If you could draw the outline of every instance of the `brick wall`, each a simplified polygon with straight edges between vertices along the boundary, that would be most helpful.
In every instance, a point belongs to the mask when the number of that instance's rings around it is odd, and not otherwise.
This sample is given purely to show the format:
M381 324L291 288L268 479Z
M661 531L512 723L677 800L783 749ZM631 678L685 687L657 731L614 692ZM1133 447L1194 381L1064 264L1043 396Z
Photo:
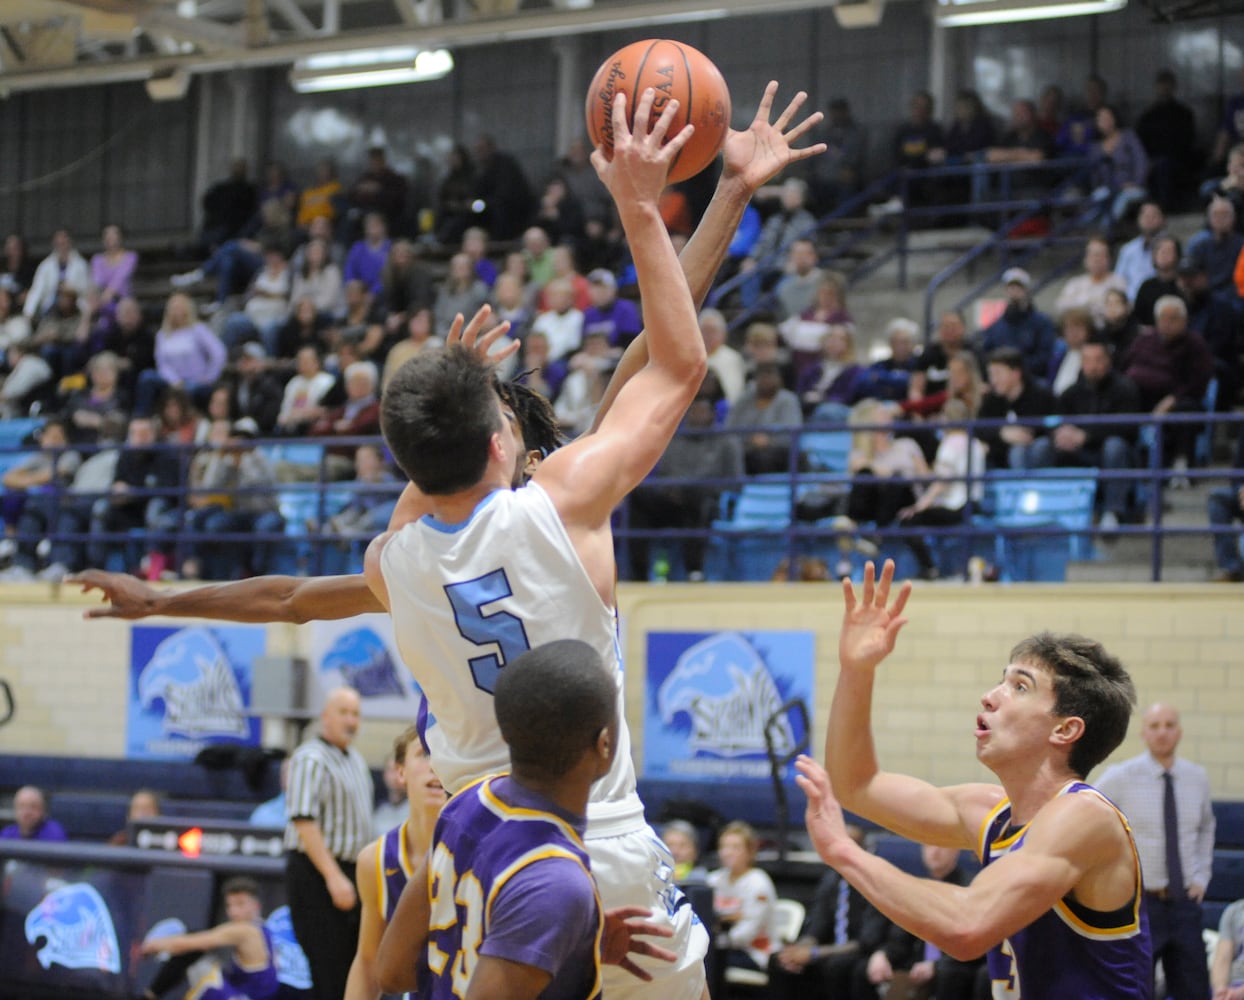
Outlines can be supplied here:
M1183 710L1184 754L1207 767L1216 798L1244 798L1244 606L1238 588L1172 585L1067 586L991 587L923 586L913 597L897 651L881 669L874 715L878 749L883 765L945 784L987 777L974 760L972 732L980 694L998 678L1010 648L1018 640L1039 629L1082 632L1099 639L1130 668L1143 704L1167 699ZM70 590L30 585L0 589L0 676L12 684L19 708L15 720L0 730L0 751L116 757L124 755L125 691L129 654L128 622L81 620L88 601ZM807 629L817 633L816 740L820 741L836 671L836 643L842 596L835 585L808 584L781 586L623 586L620 599L627 663L628 709L638 762L642 760L642 717L645 635L648 630ZM374 721L364 725L359 747L378 766L401 723ZM268 631L268 653L306 652L309 630L291 626L271 626ZM1140 752L1135 724L1118 758Z

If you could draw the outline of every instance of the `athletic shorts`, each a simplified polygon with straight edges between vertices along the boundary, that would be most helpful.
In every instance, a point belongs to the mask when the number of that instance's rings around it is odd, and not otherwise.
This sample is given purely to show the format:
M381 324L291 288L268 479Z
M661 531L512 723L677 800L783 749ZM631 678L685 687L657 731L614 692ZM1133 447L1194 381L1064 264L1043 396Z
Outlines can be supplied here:
M590 817L585 843L605 910L626 906L641 906L652 910L652 921L668 923L674 930L674 937L647 939L679 956L677 962L670 963L642 956L631 956L634 961L654 976L647 984L616 965L603 966L603 995L610 1000L700 1000L705 984L704 960L710 937L685 896L673 881L674 859L652 828L643 820L642 805L637 813L608 820Z

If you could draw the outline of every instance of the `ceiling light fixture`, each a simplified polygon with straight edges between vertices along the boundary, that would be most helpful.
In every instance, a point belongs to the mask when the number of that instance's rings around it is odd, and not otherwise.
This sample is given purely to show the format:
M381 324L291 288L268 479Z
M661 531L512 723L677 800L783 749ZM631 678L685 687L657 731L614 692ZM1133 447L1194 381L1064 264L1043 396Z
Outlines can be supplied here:
M297 93L314 93L429 81L443 78L454 69L454 59L447 49L418 49L409 45L388 48L353 50L323 53L297 60L289 72L289 82Z
M935 13L936 23L943 27L955 27L1009 23L1070 17L1113 12L1123 9L1128 0L1036 0L1032 2L1015 0L939 0Z

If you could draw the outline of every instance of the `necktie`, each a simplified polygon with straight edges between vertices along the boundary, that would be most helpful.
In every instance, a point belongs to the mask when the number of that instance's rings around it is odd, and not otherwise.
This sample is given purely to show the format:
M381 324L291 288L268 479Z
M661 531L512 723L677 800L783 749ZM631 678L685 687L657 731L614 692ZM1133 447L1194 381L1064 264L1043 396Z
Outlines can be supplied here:
M1185 884L1179 849L1178 820L1172 772L1164 771L1164 815L1165 853L1168 878L1168 891L1172 898L1182 898L1185 892Z
M845 879L840 877L838 885L834 922L834 944L844 944L849 941L848 928L849 895L850 889L849 883Z

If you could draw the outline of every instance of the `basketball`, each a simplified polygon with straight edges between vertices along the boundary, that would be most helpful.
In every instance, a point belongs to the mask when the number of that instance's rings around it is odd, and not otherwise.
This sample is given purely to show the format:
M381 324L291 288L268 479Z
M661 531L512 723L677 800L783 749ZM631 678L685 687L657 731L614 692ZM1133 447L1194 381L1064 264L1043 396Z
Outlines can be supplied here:
M586 114L588 133L593 144L609 158L613 148L612 107L616 93L626 92L628 124L632 124L635 105L646 88L653 87L656 93L650 120L655 122L670 99L677 99L679 107L668 132L672 137L687 123L695 125L695 132L671 166L668 181L674 183L697 175L716 158L724 143L731 120L731 101L725 80L715 65L702 53L689 45L672 40L650 39L628 44L605 60L595 74L587 95Z

